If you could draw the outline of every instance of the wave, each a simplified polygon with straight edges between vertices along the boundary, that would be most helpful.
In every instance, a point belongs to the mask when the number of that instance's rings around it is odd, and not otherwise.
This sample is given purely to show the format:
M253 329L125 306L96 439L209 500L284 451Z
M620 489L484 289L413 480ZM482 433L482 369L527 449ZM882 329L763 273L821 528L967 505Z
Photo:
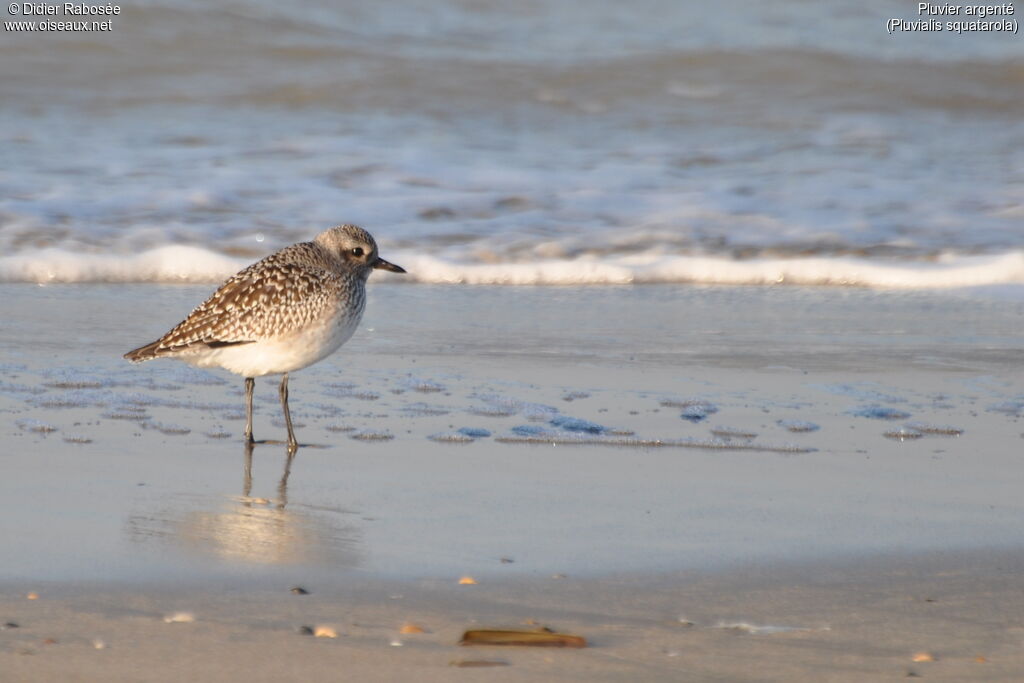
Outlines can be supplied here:
M247 261L230 257L202 248L187 246L164 246L131 256L107 254L79 254L60 249L47 249L21 252L0 258L0 282L46 283L104 283L127 282L182 283L204 283L221 281L246 265Z
M1002 284L1024 284L1024 250L990 255L948 255L934 261L891 261L830 257L741 260L715 256L670 256L645 254L616 258L585 258L485 264L460 262L406 252L388 254L407 269L408 275L380 274L376 277L393 281L435 284L532 286L561 286L688 283L710 285L788 285L918 289L952 288ZM251 262L196 247L165 246L132 256L79 254L57 249L38 250L0 258L0 283L218 283Z

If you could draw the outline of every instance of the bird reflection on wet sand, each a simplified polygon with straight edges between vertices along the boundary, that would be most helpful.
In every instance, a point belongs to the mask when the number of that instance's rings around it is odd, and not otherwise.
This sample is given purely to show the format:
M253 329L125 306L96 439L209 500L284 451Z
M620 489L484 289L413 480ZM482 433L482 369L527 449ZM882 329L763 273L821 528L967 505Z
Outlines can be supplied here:
M286 449L283 469L273 498L254 496L254 444L245 443L244 448L243 484L241 496L218 496L213 499L178 493L152 513L132 515L126 522L127 537L134 543L157 542L182 548L189 553L210 556L223 561L265 565L288 565L305 564L347 568L359 566L362 561L362 532L350 523L338 524L337 515L352 516L354 512L338 507L289 503L288 485L295 457L294 449Z
M243 490L241 501L246 507L251 507L254 501L251 497L252 483L252 461L255 442L246 441L244 445L245 456ZM287 504L287 486L293 460L295 456L295 450L289 447L286 451L287 455L283 473L278 485L278 498L276 504L277 509L284 510ZM262 503L264 499L254 499Z

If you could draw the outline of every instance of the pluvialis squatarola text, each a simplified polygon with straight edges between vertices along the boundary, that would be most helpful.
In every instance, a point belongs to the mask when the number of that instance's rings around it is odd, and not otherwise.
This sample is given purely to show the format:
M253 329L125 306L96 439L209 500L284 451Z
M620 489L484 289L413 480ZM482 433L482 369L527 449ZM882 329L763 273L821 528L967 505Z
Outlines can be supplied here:
M373 268L404 274L404 269L381 258L372 235L356 225L343 225L321 232L313 241L294 244L268 256L234 275L184 320L156 341L126 353L124 357L135 363L162 357L177 358L199 367L220 367L245 377L246 417L245 439L252 444L254 377L282 374L279 393L288 434L289 450L297 449L288 403L288 374L317 362L334 352L351 337L360 322L365 306L365 284Z

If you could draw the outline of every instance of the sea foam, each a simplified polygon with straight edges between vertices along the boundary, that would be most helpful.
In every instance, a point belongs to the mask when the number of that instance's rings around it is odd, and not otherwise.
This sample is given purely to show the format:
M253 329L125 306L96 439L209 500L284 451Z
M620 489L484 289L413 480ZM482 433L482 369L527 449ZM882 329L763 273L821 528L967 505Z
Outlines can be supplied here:
M9 256L0 257L0 282L64 283L134 282L187 283L218 282L243 268L247 262L198 247L173 245L160 247L130 256L110 254L79 254L59 249L50 249L20 252Z
M982 256L947 256L934 261L888 261L833 257L740 260L716 256L671 256L648 254L619 257L540 260L530 262L476 263L399 251L388 257L404 266L409 274L384 277L397 281L442 284L491 285L598 285L691 283L695 284L840 286L917 289L1024 283L1024 251ZM0 282L61 283L111 282L218 283L251 262L195 246L164 246L131 256L74 253L56 249L22 252L0 258Z

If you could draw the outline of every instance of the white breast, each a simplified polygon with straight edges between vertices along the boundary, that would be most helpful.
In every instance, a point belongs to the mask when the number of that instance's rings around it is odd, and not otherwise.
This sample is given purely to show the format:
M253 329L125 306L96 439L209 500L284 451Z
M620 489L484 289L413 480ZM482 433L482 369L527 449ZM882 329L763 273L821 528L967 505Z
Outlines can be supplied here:
M309 366L325 358L351 338L358 326L364 310L361 301L357 309L346 311L339 307L331 316L326 316L303 328L289 334L241 345L224 347L181 358L199 367L220 367L245 377L254 377L295 371Z

